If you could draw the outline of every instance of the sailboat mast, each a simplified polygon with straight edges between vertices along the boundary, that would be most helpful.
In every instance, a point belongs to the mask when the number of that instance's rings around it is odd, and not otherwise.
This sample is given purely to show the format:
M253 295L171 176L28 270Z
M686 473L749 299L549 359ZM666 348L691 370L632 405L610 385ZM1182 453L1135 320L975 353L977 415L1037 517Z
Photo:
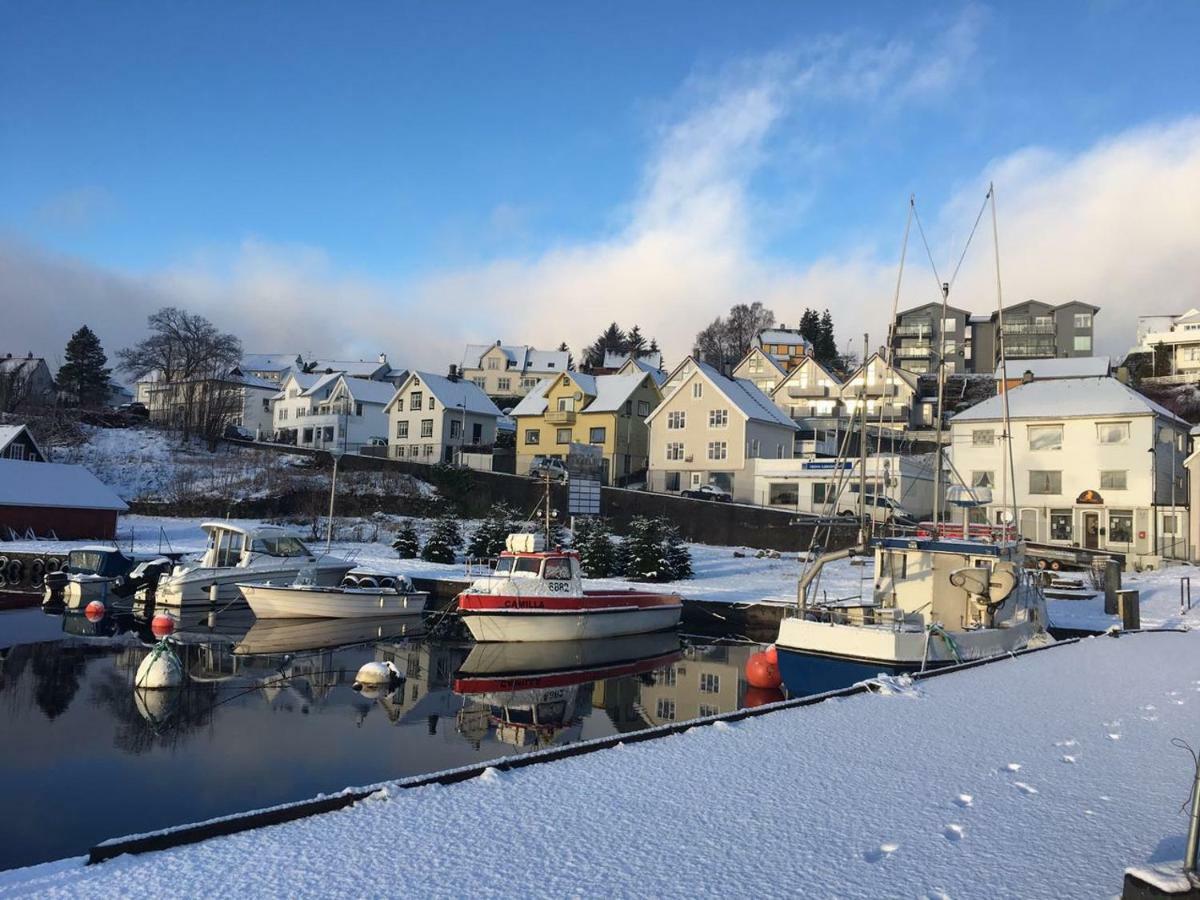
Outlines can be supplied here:
M935 532L941 520L942 508L943 479L942 466L943 409L945 385L945 365L946 347L945 324L948 308L949 283L945 282L941 284L942 295L941 318L938 328L940 336L938 358L938 384L936 410L934 478L933 523Z
M860 432L859 477L859 494L860 540L865 544L869 537L870 523L866 505L866 455L868 437L867 432L867 412L866 391L868 368L869 335L864 332L863 357L864 361L863 376L863 395L860 412L861 416Z
M997 215L996 211L994 185L989 183L988 197L990 201L992 223L997 293L998 327L998 337L997 344L1000 355L1005 451L1007 459L1002 462L1003 483L1002 494L1002 507L1009 506L1009 485L1010 477L1012 486L1011 505L1009 510L1010 522L1015 529L1017 507L1016 498L1017 490L1015 474L1015 464L1012 445L1012 434L1009 403L1009 390L1005 341L1004 321L998 240Z

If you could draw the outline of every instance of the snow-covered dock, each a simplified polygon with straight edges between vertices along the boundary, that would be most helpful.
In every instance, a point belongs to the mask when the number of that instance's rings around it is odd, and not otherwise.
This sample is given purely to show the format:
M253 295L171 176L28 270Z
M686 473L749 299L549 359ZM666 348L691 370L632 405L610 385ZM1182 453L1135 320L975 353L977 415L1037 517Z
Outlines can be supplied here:
M75 859L0 874L0 895L211 895L246 891L273 896L382 895L736 895L1094 897L1118 893L1126 866L1181 858L1187 819L1178 812L1191 787L1190 758L1169 743L1174 736L1194 740L1200 721L1200 635L1166 632L1095 638L908 685L889 681L882 690L608 750L505 773L493 770L462 784L400 790L393 786L349 809L154 854L126 857L90 867Z

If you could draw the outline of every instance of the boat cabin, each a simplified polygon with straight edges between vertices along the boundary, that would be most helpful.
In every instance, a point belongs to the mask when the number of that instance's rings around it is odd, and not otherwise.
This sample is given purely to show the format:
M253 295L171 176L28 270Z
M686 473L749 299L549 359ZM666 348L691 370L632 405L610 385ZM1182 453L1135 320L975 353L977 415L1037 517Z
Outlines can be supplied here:
M208 536L208 545L200 565L206 568L229 568L248 565L255 557L300 558L316 559L314 555L300 539L288 533L286 529L276 526L243 527L226 522L205 522L201 526Z

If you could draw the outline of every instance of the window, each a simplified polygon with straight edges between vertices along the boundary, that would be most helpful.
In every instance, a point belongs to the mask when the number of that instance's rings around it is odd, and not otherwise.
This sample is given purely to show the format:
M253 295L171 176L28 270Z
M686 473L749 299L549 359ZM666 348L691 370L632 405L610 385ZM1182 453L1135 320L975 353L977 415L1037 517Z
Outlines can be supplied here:
M1128 441L1130 434L1130 422L1114 422L1112 423L1097 423L1097 439L1100 444L1116 444Z
M271 402L269 398L263 398L262 403L262 410L265 412L269 412Z
M1050 540L1065 541L1072 541L1073 527L1073 519L1072 510L1060 510L1050 510Z
M747 442L747 454L749 458L759 458L760 444L759 439L753 439Z
M990 471L972 471L971 487L976 488L992 488L995 483L994 472Z
M297 418L306 417L308 410L303 407L299 407L296 411Z
M568 559L561 557L547 559L544 567L543 578L553 580L569 580L571 576L570 565Z
M748 362L748 371L752 373L758 373L762 371L762 359L756 356L752 356Z
M943 320L942 326L944 331L949 332L954 332L957 328L957 321L953 318L947 318Z
M424 438L431 437L433 436L433 419L423 419L421 422L421 431L420 436Z
M1163 523L1163 533L1173 535L1177 534L1177 515L1171 514L1164 514L1162 519Z
M1048 471L1030 470L1029 475L1029 494L1061 494L1061 471Z
M288 409L285 407L280 407L278 417L280 421L286 421L288 418Z
M560 445L570 444L572 439L572 429L568 428L558 428L556 431L556 443Z
M698 707L698 713L699 717L709 717L718 715L720 711L719 707L707 704L700 704Z
M398 421L396 425L396 438L401 439L407 439L409 434L409 422L405 420L403 421Z
M698 381L693 384L692 393L693 398L700 399L703 395L703 383Z
M632 401L626 401L623 408L623 415L628 416L632 414Z
M723 428L727 426L728 422L728 409L715 409L709 411L709 428Z
M639 417L644 418L649 415L651 410L649 401L639 400L637 406L637 413Z
M410 448L410 456L416 458L419 454L420 446L416 444L412 444Z
M540 429L527 429L525 436L525 443L528 445L538 445L540 442Z
M435 408L435 399L432 397L430 397L428 403L428 410L432 412Z
M25 456L25 449L23 445L19 444L13 444L10 448L8 454L10 459L17 460L24 460Z
M396 399L395 404L395 412L404 412L404 399L401 397Z
M497 381L497 388L501 391L507 391L511 389L511 378L507 377L500 377Z
M656 712L658 720L675 720L675 704L674 700L664 698L660 698L657 702Z
M413 411L421 411L423 407L422 403L423 397L422 393L414 391L410 393L410 409Z
M772 506L781 506L794 507L798 505L799 493L798 484L784 483L770 483L768 490L768 504Z
M1091 335L1076 335L1073 339L1073 349L1078 352L1090 352L1092 348L1092 339Z
M470 379L474 384L482 389L486 384L486 376L475 376Z
M815 505L824 504L832 500L835 493L834 484L823 482L817 482L812 484L812 503Z
M682 460L684 455L684 444L681 442L668 442L666 445L666 460Z
M1074 327L1077 329L1087 329L1092 327L1092 315L1088 313L1077 314L1074 315Z
M701 693L719 693L720 689L720 679L719 675L712 673L700 673L699 688Z
M450 423L450 439L459 439L462 435L462 422L458 419L452 419Z
M1100 472L1100 486L1101 490L1107 489L1112 490L1127 490L1127 472L1124 470L1108 470Z
M1063 441L1063 425L1050 425L1048 426L1028 426L1028 435L1029 447L1030 451L1051 450L1061 450Z
M593 444L603 444L606 439L606 428L602 427L591 427L589 434L589 442Z
M527 377L523 377L521 380L521 388L528 389L536 386L537 382L537 378Z
M665 482L664 487L666 491L673 492L678 492L681 488L681 480L679 472L667 472L665 475Z
M363 404L360 402L356 402L355 407L355 417L362 417L363 413Z
M433 445L427 444L424 447L424 456L433 456L434 450Z
M684 428L686 423L686 415L684 411L668 412L667 421L667 428L670 430L680 430Z
M707 446L707 456L709 460L722 460L727 458L727 444L723 441L718 442L709 442Z
M487 362L487 368L490 370L498 370L499 366L499 361L495 358L489 358Z
M1128 543L1132 542L1132 512L1125 510L1112 510L1109 514L1109 542Z
M991 429L977 429L972 431L972 445L977 447L980 446L993 446L995 438L995 432Z

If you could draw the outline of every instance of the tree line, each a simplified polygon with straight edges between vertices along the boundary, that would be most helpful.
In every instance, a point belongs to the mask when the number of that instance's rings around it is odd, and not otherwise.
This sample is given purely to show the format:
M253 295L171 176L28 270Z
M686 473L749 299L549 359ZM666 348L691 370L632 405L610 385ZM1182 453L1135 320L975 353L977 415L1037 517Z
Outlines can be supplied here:
M750 304L736 304L725 318L718 317L696 335L695 349L702 360L727 371L737 364L755 344L755 339L760 332L776 326L775 313L757 301ZM806 307L800 318L797 331L811 344L814 358L825 366L840 370L845 368L846 361L838 352L831 313L827 309L821 312Z

